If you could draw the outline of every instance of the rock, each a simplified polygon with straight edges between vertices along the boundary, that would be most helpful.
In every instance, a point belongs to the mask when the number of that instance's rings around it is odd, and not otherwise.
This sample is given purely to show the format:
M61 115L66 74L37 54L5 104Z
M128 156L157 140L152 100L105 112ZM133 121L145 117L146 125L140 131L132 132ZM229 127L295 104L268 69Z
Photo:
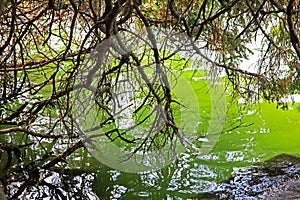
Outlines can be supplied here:
M260 163L255 166L244 168L242 168L234 173L232 177L228 181L218 184L212 193L199 195L199 199L262 199L273 200L300 199L300 157L295 156L286 154L281 154L270 159L264 162Z
M262 162L261 166L263 171L264 171L269 174L268 175L272 176L273 175L295 174L299 173L300 169L300 157L295 156L287 154L281 154L279 155L274 157L264 162Z

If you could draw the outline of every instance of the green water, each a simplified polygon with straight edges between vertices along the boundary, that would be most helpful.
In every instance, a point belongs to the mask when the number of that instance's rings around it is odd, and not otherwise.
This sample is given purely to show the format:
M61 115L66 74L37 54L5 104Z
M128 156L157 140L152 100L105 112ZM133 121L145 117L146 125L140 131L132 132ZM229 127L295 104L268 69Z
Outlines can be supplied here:
M65 195L82 199L192 199L196 199L198 195L202 193L215 191L217 183L221 182L229 178L234 171L242 167L249 166L282 153L300 155L300 104L290 105L289 110L285 110L277 109L275 104L263 103L246 105L238 104L236 100L228 100L227 107L227 120L224 126L224 129L212 151L206 155L202 155L201 152L194 151L182 153L176 161L171 165L159 170L140 173L125 173L108 167L102 164L85 151L81 149L75 152L70 158L67 166L68 170L61 168L51 171L41 171L41 178L51 178L50 183L65 191ZM200 115L204 125L197 128L201 136L207 129L207 122L211 105L210 97L204 82L191 80L191 85L195 89L199 103ZM28 197L33 198L35 193L42 193L49 190L48 186L38 186L35 184L23 194ZM55 191L46 193L52 196L58 195ZM32 150L30 149L26 151L28 156ZM238 128L234 129L241 121L242 123ZM33 161L36 157L29 156Z
M184 153L171 165L160 170L135 174L122 172L108 167L102 164L82 149L78 150L70 157L67 169L59 168L52 171L42 171L40 176L46 178L45 181L57 186L60 190L65 191L65 195L82 199L192 199L196 199L199 194L206 192L211 192L215 191L217 183L221 182L229 178L234 171L246 166L250 166L257 162L267 159L281 153L300 154L299 138L300 122L300 118L299 105L294 105L294 110L285 111L277 109L275 105L265 103L258 106L252 107L257 109L257 113L251 112L242 119L246 124L255 123L250 126L223 133L220 135L219 140L213 149L209 154L202 156L197 152ZM59 199L59 193L45 185L36 183L29 187L23 195L32 199L38 199L35 194L42 193ZM231 127L227 124L224 129ZM11 187L19 188L16 185ZM17 184L20 181L15 180Z
M203 155L199 152L195 151L183 153L173 164L160 170L135 174L122 172L107 167L96 161L88 163L74 162L72 167L91 171L94 177L92 185L93 191L96 195L102 199L191 199L196 198L200 193L213 192L216 188L216 184L229 178L234 171L242 167L249 166L282 153L300 155L300 104L290 105L289 110L277 109L275 104L263 103L249 105L242 109L243 105L229 101L227 106L228 110L228 119L224 126L224 130L213 149L209 154ZM210 105L210 101L204 93L198 93L200 112L205 111L201 116L204 120L209 111L207 109ZM242 124L238 128L233 129L241 120ZM200 126L199 131L204 131L207 129ZM194 87L204 88L201 85L197 84Z
M288 111L278 110L274 105L268 104L261 104L259 113L250 115L243 120L254 123L252 126L238 129L221 135L218 142L212 152L205 156L197 156L197 151L190 154L183 154L180 159L170 166L161 170L137 174L124 173L105 167L98 169L94 179L93 187L98 196L104 199L109 199L113 198L120 199L167 199L177 199L196 198L197 194L209 191L213 191L216 183L229 178L233 171L244 166L249 166L256 162L262 161L281 153L300 154L300 136L300 118L299 105L294 105L295 109Z

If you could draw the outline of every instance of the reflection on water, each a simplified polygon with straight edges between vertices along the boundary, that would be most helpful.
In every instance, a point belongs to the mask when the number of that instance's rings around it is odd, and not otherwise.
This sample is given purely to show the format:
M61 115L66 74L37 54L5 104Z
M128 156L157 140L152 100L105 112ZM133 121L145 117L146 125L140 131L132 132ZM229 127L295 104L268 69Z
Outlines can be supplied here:
M62 199L87 199L96 200L100 198L92 191L92 186L94 179L94 174L90 174L84 173L78 175L61 171L58 172L45 170L38 170L26 175L24 174L15 174L8 179L2 180L2 184L6 187L6 194L9 199Z
M44 170L39 170L26 174L16 174L10 177L6 180L1 180L3 185L6 186L6 193L12 199L167 199L180 199L195 198L202 193L214 191L217 187L216 183L229 177L232 171L234 166L242 166L246 159L251 159L250 156L237 151L214 152L206 156L197 156L197 153L191 154L183 154L173 165L157 171L151 171L137 174L125 173L111 169L96 162L91 163L92 167L96 165L100 166L92 172L82 169L70 169L66 170L60 169L54 171ZM78 162L85 162L77 158Z
M137 174L121 172L104 166L92 158L84 151L75 153L67 165L60 166L55 170L51 171L42 169L30 171L30 169L23 170L19 173L15 173L8 177L0 179L5 189L6 194L12 199L117 199L178 199L197 198L199 194L216 190L218 182L229 178L234 168L245 166L260 160L262 156L254 150L257 146L257 142L252 134L225 134L220 137L219 142L210 154L204 155L196 151L182 154L172 165L160 170L145 172Z
M122 199L184 199L193 197L196 198L199 193L210 191L215 187L217 178L218 175L214 172L218 169L213 166L206 165L206 160L203 164L193 162L191 157L187 154L182 156L178 162L173 165L157 171L146 172L138 174L121 173L114 170L103 171L97 174L99 177L95 178L95 186L97 186L97 194L104 199L118 199L122 197Z
M248 167L259 161L266 159L283 152L294 154L300 151L299 147L300 139L298 135L300 129L299 122L300 124L299 112L295 109L292 114L281 111L276 115L270 111L266 111L263 118L257 115L257 119L251 118L250 122L255 121L254 126L242 128L222 134L219 141L212 151L206 155L202 155L196 151L182 154L172 165L160 170L134 174L121 172L107 167L92 158L84 151L73 154L68 163L61 166L52 171L39 169L37 170L21 169L19 173L15 172L11 173L7 176L0 176L0 180L6 193L10 199L195 199L200 198L202 193L223 191L228 189L229 185L224 184L220 186L219 182L223 182L234 174L238 174L235 179L241 178L241 181L236 181L235 189L236 197L244 192L243 185L248 177L253 177L255 174L254 168ZM263 120L271 116L272 121ZM258 192L263 188L256 188ZM273 180L266 179L269 183Z

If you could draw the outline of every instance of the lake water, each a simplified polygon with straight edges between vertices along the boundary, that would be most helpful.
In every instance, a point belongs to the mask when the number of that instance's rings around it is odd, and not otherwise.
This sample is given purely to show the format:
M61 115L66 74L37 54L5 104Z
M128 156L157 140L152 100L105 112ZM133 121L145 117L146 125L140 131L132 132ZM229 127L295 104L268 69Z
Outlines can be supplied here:
M300 155L300 104L295 104L290 106L290 110L285 110L277 109L276 105L265 103L249 105L242 109L243 105L235 103L228 102L227 121L224 126L224 130L219 137L217 142L213 149L208 154L202 155L201 152L193 151L182 153L174 163L162 169L138 173L130 173L122 172L106 166L102 164L85 151L81 149L73 154L65 167L56 167L53 171L41 170L32 174L22 174L15 172L11 175L7 187L9 197L25 197L25 199L63 199L65 196L68 199L196 199L199 194L209 192L213 192L218 189L217 184L227 179L236 171L243 167L250 166L256 163L267 159L281 153L286 153ZM209 103L200 105L200 111L204 111ZM30 177L32 184L26 181ZM205 114L201 117L205 118ZM238 124L239 128L235 128Z
M136 174L123 173L112 169L104 168L95 176L94 189L99 196L105 199L177 199L197 198L198 193L210 192L216 189L216 184L230 177L233 172L237 171L242 167L249 166L255 163L269 158L281 153L300 154L300 148L299 144L300 140L300 115L299 110L286 111L278 110L272 105L264 104L261 108L261 114L251 114L246 121L255 123L252 126L238 129L221 135L218 142L213 150L210 154L203 156L198 156L196 152L183 154L174 164L161 170Z

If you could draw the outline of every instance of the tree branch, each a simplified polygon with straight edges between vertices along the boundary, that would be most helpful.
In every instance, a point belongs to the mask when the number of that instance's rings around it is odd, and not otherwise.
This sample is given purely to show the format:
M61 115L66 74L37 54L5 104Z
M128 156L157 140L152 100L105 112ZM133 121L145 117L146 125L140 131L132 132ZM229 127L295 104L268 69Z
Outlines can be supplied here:
M296 0L290 0L287 9L287 19L290 35L290 39L293 46L296 52L299 59L300 61L300 42L293 19L293 12Z

